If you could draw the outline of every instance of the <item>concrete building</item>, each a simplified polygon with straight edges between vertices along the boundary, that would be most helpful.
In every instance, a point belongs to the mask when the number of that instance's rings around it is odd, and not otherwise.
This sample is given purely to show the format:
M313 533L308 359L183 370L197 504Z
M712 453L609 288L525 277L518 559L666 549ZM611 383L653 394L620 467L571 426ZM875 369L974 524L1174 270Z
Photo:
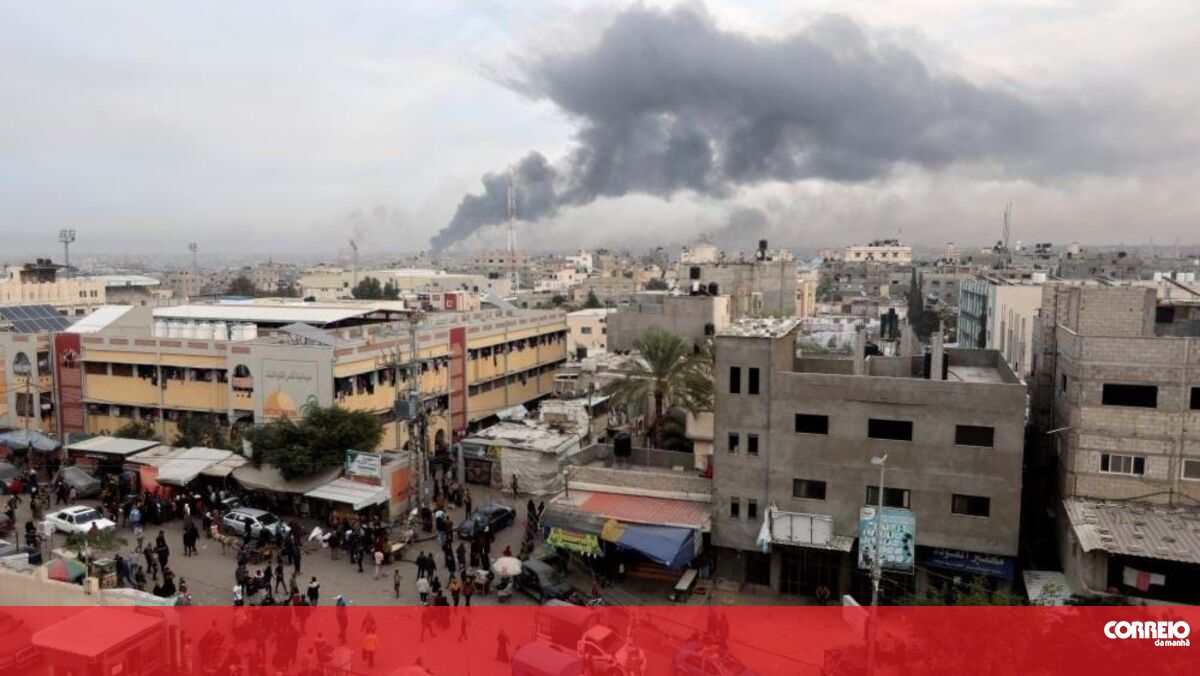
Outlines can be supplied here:
M617 312L607 316L609 349L620 352L626 352L632 350L637 339L650 330L654 329L678 336L694 344L702 341L728 325L731 320L730 299L726 296L710 296L702 294L685 295L668 292L643 292L637 296L637 302L622 304Z
M725 259L712 263L680 263L676 268L675 277L679 289L686 292L705 289L710 296L729 296L730 310L732 318L754 317L769 314L792 316L796 312L797 266L791 256L777 256L768 250L765 239L751 259Z
M162 288L162 282L156 278L143 275L103 275L99 277L104 283L108 304L123 304L149 306L168 305L174 301L174 294L170 289Z
M998 350L1015 373L1023 377L1028 376L1032 369L1032 352L1033 318L1041 306L1043 275L1027 281L1016 281L994 276L982 276L964 281L959 285L960 295L958 306L958 346Z
M9 365L17 358L59 361L56 369L38 367L38 390L56 403L60 429L68 435L112 432L134 420L152 423L163 440L173 441L183 415L209 415L227 429L300 415L307 403L371 411L386 423L381 449L404 447L408 430L392 422L397 389L406 390L410 343L407 308L396 302L305 303L276 299L263 299L250 303L197 304L166 308L131 308L106 325L96 322L86 332L0 337L5 393L25 389ZM487 310L473 313L429 312L418 329L423 370L421 389L434 413L429 442L434 448L447 449L451 438L501 410L551 395L558 366L567 360L565 316L560 312ZM0 415L0 425L18 426L15 400ZM462 368L463 378L451 379L451 372Z
M572 303L578 306L585 304L590 294L594 294L601 304L607 306L615 306L619 303L634 297L641 289L639 283L632 275L628 277L622 276L611 276L593 277L585 279L572 289Z
M883 505L916 525L898 533L894 547L906 551L907 572L885 572L885 596L939 589L957 574L965 579L974 575L953 567L969 561L996 586L1005 587L1013 577L1018 544L1026 389L995 351L943 349L935 336L928 372L946 379L927 378L924 357L863 357L865 341L861 335L853 359L796 358L796 320L761 320L737 323L717 335L715 429L713 459L714 495L713 544L719 548L718 575L792 594L810 595L822 583L835 594L852 593L858 598L870 598L868 577L855 553L864 546L860 525L864 508L878 505L880 471L871 458L887 456Z
M357 272L342 270L328 270L302 276L299 281L301 297L324 301L350 299L355 278L360 281L369 277L379 280L382 286L390 282L402 292L425 292L462 290L502 298L511 295L512 290L508 279L500 277L494 278L479 274L452 273L439 270L425 269L385 269L381 270L365 270Z
M62 274L62 266L54 264L48 259L39 259L32 263L9 266L0 280L0 306L37 305L49 305L61 314L72 317L83 316L106 303L106 288L103 279L94 277L70 277Z
M1050 494L1058 519L1060 560L1073 588L1083 593L1115 592L1165 601L1200 604L1200 432L1200 303L1157 300L1154 288L1074 286L1054 283L1043 288L1043 300L1037 321L1033 407L1037 438L1043 441L1043 459L1056 469L1057 484Z
M579 355L580 347L585 351L585 355L608 351L608 317L617 311L613 308L594 308L572 312L567 315L568 337L568 352L573 358Z
M810 318L816 316L816 290L820 280L819 270L813 269L803 269L797 271L795 316L799 318Z
M861 262L872 261L884 263L891 265L912 265L912 246L905 245L898 239L884 239L873 241L866 245L854 245L845 247L841 258L847 262Z

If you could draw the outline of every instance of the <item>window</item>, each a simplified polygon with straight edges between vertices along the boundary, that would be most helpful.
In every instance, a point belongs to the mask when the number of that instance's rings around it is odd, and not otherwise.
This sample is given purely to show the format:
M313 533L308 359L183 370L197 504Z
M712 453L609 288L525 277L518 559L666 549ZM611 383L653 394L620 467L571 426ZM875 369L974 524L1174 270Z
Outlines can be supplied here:
M883 499L884 498L884 507L891 507L909 509L910 505L911 492L909 489L885 487ZM879 502L879 493L878 486L869 485L866 487L865 504L874 506L878 506Z
M1151 408L1157 408L1158 386L1114 384L1104 383L1102 397L1102 404L1108 406L1121 406Z
M1183 460L1182 477L1183 479L1188 480L1200 481L1200 460L1188 459Z
M740 518L740 499L735 497L730 499L730 517L735 519Z
M1192 387L1190 394L1190 410L1200 410L1200 387Z
M986 426L956 425L955 430L955 445L964 446L985 447L989 448L993 447L994 439L994 428Z
M728 452L735 455L738 451L740 443L740 438L738 433L729 433L728 438Z
M1102 454L1100 460L1100 472L1105 473L1132 475L1145 475L1145 458L1141 456L1114 454Z
M869 438L902 441L912 441L913 423L910 421L879 419L868 419L868 434Z
M990 513L990 498L986 497L966 495L952 494L952 513L956 514L980 517L988 517Z
M592 333L592 327L585 326L580 328L580 330L581 334L586 335L591 335Z
M757 519L757 501L754 499L748 499L746 513L747 511L747 518L753 520Z
M740 367L734 366L729 369L729 392L732 394L740 394L741 388L741 371Z
M828 435L828 416L824 415L806 414L795 414L794 418L795 432L798 433Z
M1060 377L1060 390L1062 393L1066 393L1068 384L1067 374L1062 374Z
M758 395L760 392L760 386L759 382L760 378L760 368L749 368L748 379L748 394L753 395Z
M826 494L826 482L806 479L793 479L793 496L797 498L820 500L825 500Z
M759 438L757 434L747 434L747 455L758 457L759 447Z

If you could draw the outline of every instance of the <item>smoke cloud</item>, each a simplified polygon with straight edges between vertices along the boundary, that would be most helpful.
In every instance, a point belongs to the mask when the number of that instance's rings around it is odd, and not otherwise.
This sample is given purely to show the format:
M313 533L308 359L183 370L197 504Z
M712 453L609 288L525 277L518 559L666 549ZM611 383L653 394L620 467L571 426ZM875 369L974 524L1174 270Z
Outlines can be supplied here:
M1084 139L1088 114L1069 104L1037 101L999 86L978 85L958 76L933 72L910 51L874 40L856 23L841 17L825 18L784 39L763 39L721 29L702 9L691 6L665 11L639 7L620 13L595 44L572 53L541 56L522 62L503 83L533 99L550 101L579 123L571 152L553 164L533 152L516 165L520 220L535 221L598 199L641 193L665 197L684 191L715 198L730 197L741 187L772 181L789 182L813 178L845 183L859 183L884 178L900 166L932 170L968 163L999 176L1039 180L1077 172L1106 171L1118 144L1100 132ZM435 252L507 218L507 176L499 171L483 176L483 193L464 196L451 222L432 239Z

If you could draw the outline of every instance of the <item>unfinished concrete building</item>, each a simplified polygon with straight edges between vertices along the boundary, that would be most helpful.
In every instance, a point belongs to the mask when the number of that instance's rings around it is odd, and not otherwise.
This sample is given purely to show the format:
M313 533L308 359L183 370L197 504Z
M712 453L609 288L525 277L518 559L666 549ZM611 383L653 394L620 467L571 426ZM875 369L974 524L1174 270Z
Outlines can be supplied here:
M710 296L705 293L685 295L662 292L645 292L637 295L636 302L620 304L617 312L608 315L608 349L619 352L631 351L636 340L650 330L659 330L678 336L692 343L698 343L728 325L731 319L731 304L729 296Z
M1047 284L1034 335L1033 415L1041 447L1057 480L1051 504L1058 517L1060 561L1074 591L1082 593L1119 593L1153 599L1191 603L1200 602L1200 435L1200 303L1158 300L1154 287L1087 287Z
M786 593L812 596L818 585L859 598L870 598L868 573L859 564L862 508L878 505L880 470L871 459L886 457L883 504L916 523L908 571L885 573L884 595L892 597L924 592L983 574L993 587L1007 587L1013 576L1018 545L1025 402L1025 388L996 351L943 349L937 337L929 356L864 357L864 339L859 335L853 359L796 358L796 321L737 322L717 337L713 544L718 548L718 574Z

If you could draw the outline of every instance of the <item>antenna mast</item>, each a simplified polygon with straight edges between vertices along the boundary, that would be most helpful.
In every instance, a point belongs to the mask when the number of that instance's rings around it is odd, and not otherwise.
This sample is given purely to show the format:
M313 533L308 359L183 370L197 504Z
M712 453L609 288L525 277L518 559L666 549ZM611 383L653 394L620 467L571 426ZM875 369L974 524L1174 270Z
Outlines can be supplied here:
M1003 224L1002 239L1004 250L1004 260L1005 268L1010 267L1011 261L1011 221L1012 205L1010 201L1005 208L1003 216Z
M192 257L192 269L193 275L198 275L198 262L197 258L198 250L198 243L194 242L188 243L188 249L191 253Z
M520 280L516 262L516 246L515 223L517 216L517 203L516 188L515 167L510 165L508 172L508 201L507 205L508 213L507 240L507 270L512 292L515 294L520 284Z
M69 259L69 245L74 242L76 238L76 231L73 229L61 229L59 233L59 241L64 245L64 270L67 275L72 277Z
M352 289L358 287L358 247L355 241L352 238L349 242L352 250Z

